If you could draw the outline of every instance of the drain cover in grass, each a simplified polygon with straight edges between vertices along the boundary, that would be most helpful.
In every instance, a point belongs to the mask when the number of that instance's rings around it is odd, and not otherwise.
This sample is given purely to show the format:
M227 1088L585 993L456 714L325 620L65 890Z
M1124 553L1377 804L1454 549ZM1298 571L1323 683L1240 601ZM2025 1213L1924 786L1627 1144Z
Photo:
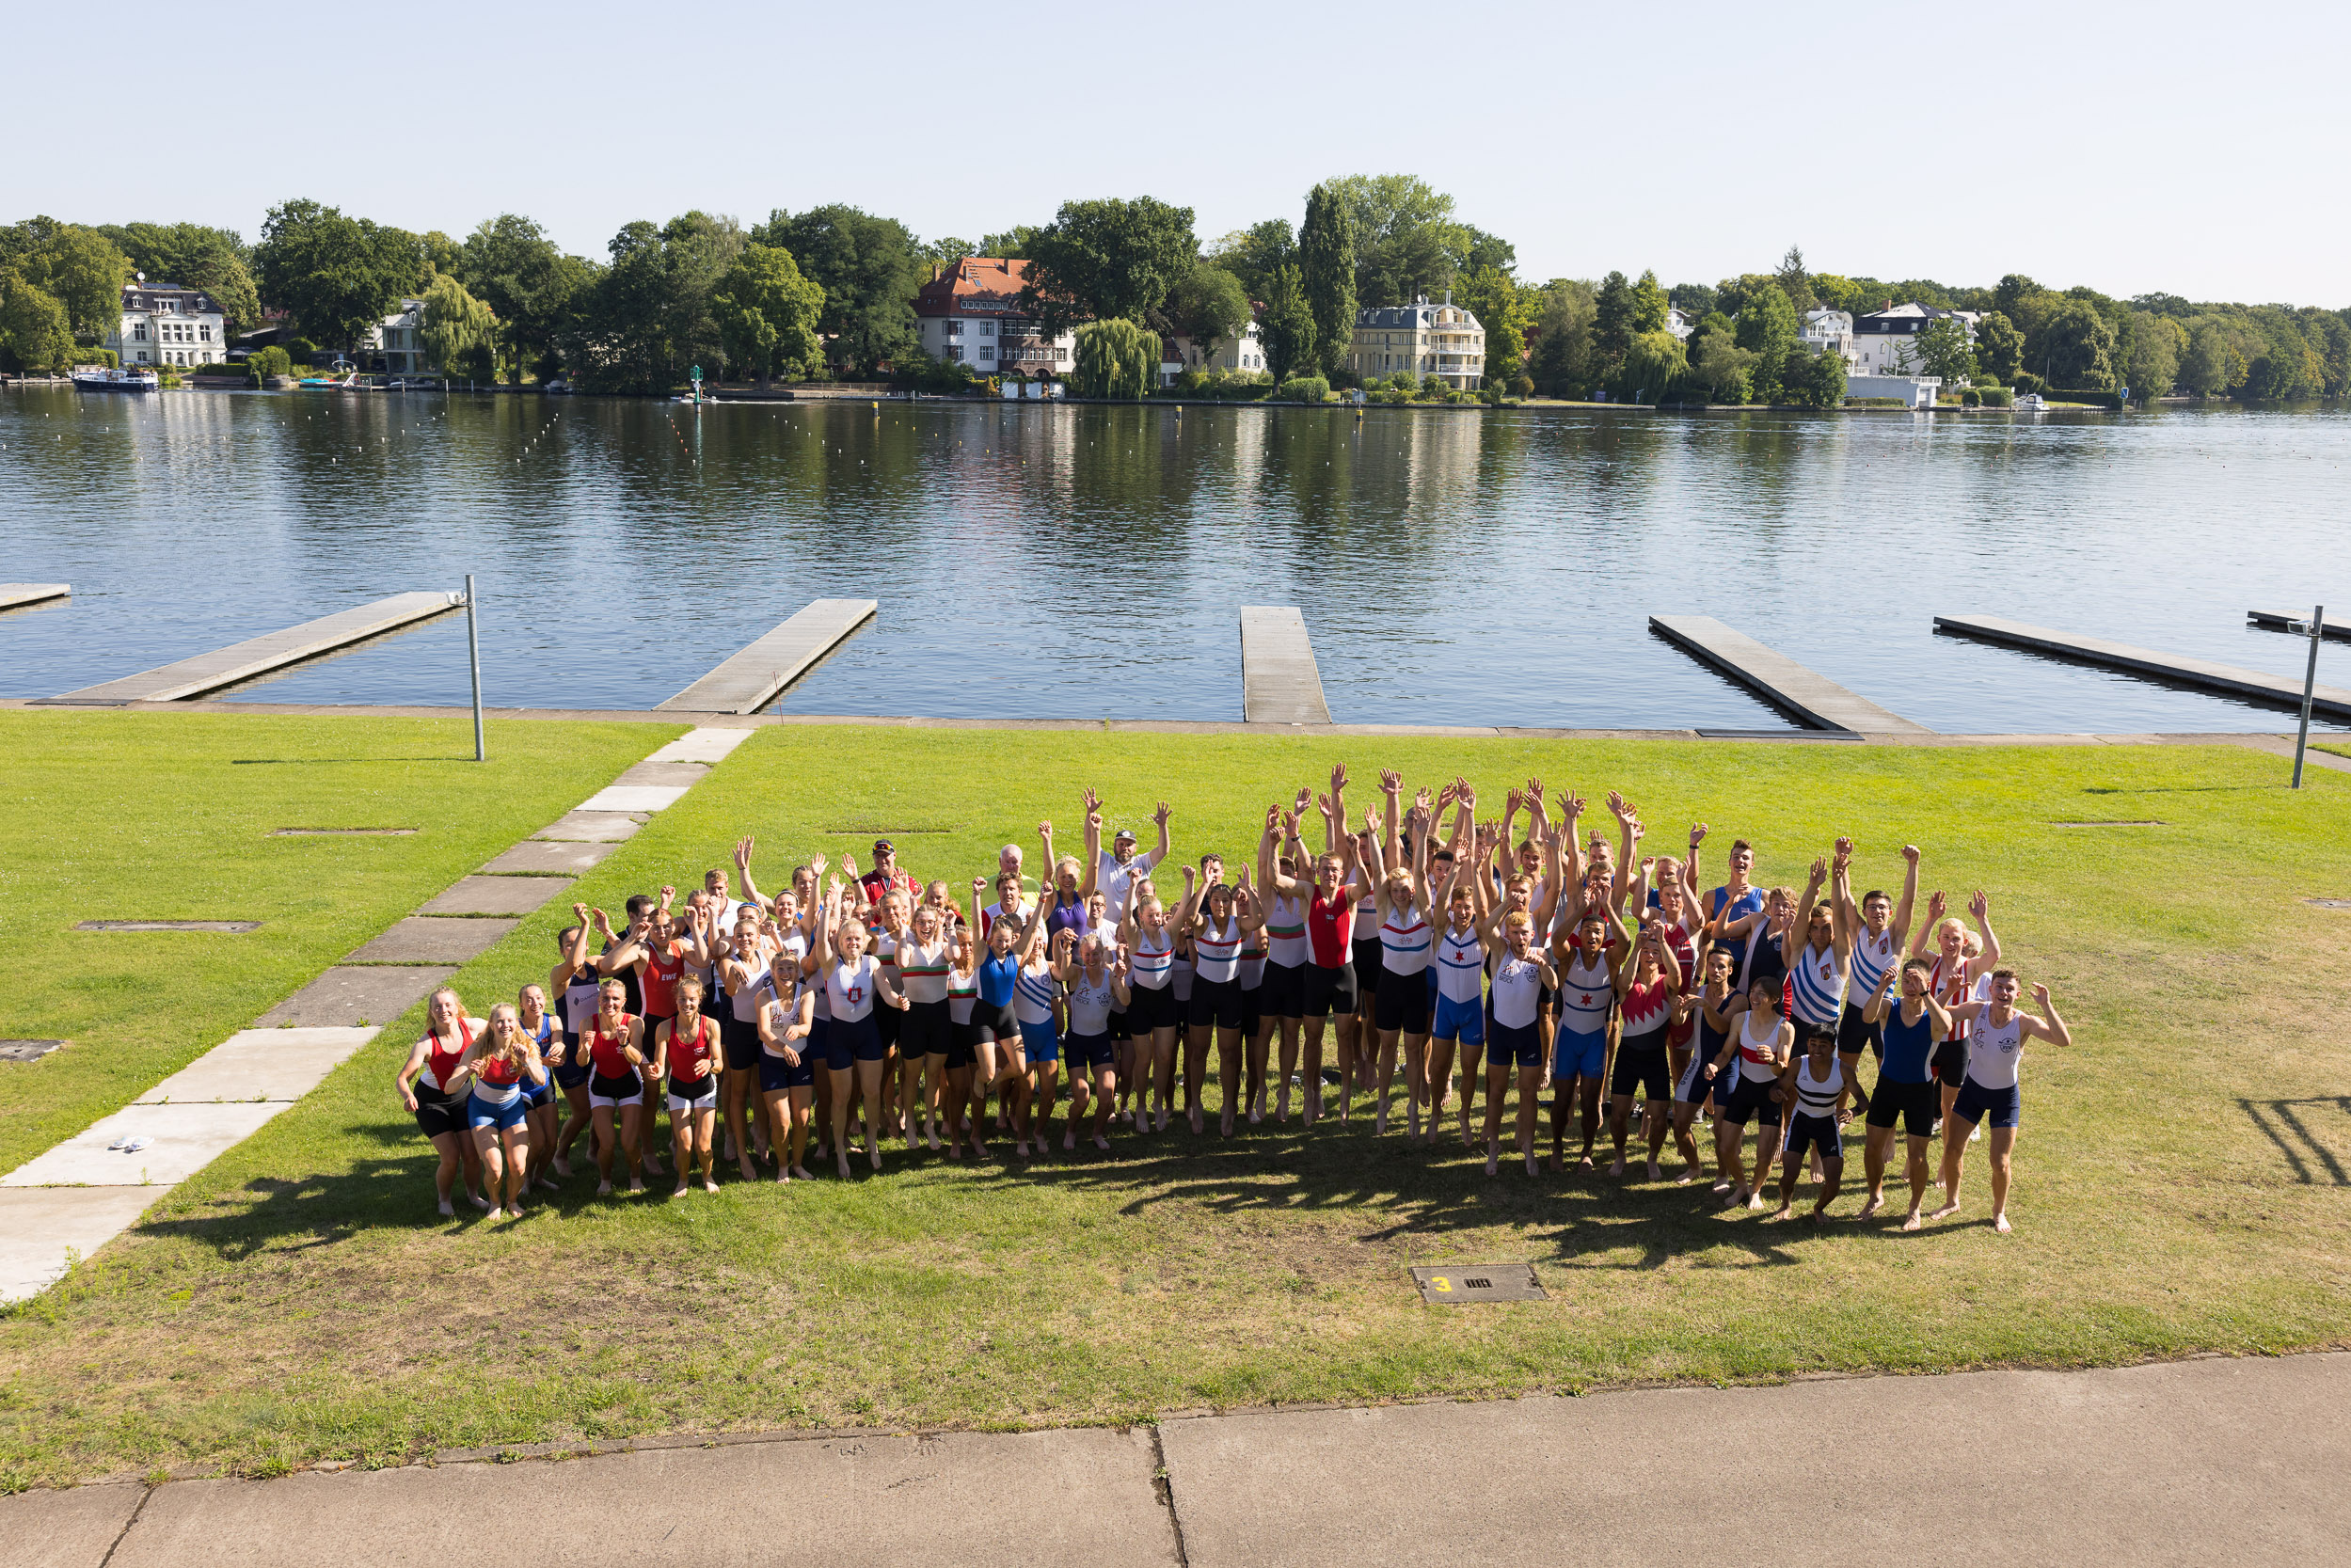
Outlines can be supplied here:
M0 1060L22 1062L32 1062L67 1044L63 1039L0 1039Z
M262 923L255 921L94 920L78 923L74 929L87 931L123 932L186 931L238 933L247 932L259 928Z
M2320 908L2351 910L2351 899L2316 897L2306 899L2305 902Z
M357 827L352 828L299 827L275 829L269 836L341 836L362 835L397 836L414 835L419 830L411 828Z
M2062 827L2151 827L2167 825L2159 819L2087 819L2083 820L2059 820L2051 824Z
M1410 1270L1426 1304L1461 1305L1493 1302L1549 1300L1530 1264L1515 1263L1442 1266L1415 1266Z

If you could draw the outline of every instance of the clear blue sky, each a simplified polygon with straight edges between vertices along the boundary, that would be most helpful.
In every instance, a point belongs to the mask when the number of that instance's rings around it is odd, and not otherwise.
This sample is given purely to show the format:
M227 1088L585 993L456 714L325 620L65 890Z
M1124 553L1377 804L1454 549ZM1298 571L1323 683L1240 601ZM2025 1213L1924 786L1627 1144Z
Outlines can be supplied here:
M2197 298L2351 305L2343 188L2351 152L2343 72L2351 28L2341 7L2134 5L1809 6L1312 5L757 5L739 3L296 5L12 7L0 222L41 213L84 222L197 219L255 235L269 205L300 195L402 227L462 233L501 210L537 217L563 245L597 258L619 225L698 207L743 218L836 199L898 217L926 238L1045 221L1064 198L1147 193L1195 209L1203 240L1267 215L1298 216L1309 185L1334 173L1411 171L1456 197L1458 216L1512 239L1531 278L1654 268L1667 283L1768 268L1792 241L1818 271L1988 284L2009 270L2122 295L2162 288ZM212 88L185 108L140 113L145 82ZM228 106L235 84L250 86L252 107Z

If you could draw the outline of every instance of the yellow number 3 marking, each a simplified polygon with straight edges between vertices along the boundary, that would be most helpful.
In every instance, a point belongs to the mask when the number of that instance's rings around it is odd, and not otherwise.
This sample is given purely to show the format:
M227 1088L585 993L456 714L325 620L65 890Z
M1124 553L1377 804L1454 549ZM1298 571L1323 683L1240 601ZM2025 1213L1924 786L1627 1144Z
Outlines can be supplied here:
M1433 1276L1431 1281L1434 1288L1440 1292L1449 1291L1453 1289L1450 1279L1444 1276Z

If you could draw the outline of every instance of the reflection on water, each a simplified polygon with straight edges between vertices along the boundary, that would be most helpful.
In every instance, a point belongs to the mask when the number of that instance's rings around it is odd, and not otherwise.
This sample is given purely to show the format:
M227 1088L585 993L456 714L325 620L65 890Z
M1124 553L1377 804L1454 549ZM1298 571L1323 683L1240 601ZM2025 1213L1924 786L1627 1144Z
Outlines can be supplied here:
M0 513L11 580L71 580L71 606L0 617L0 692L42 697L396 592L481 581L486 696L495 705L641 707L664 699L814 596L873 596L881 615L779 703L785 710L991 717L1239 718L1238 606L1293 603L1304 610L1335 719L1355 722L1769 728L1775 715L1645 630L1651 612L1711 613L1901 714L1947 732L2276 728L2274 712L1934 636L1934 612L1986 611L2298 675L2298 643L2242 629L2244 610L2351 602L2343 549L2351 425L2334 411L2196 410L2129 416L1662 415L1640 411L1345 411L844 403L707 406L501 396L169 393L137 400L31 388L0 395ZM467 698L464 624L453 617L244 689L246 700L443 704Z

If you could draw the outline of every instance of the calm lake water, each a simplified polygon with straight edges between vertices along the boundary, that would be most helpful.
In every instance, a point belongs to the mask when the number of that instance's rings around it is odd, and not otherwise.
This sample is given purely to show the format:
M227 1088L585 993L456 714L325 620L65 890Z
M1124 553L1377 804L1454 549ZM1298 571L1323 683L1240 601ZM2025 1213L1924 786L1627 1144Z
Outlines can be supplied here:
M139 398L31 388L0 393L0 580L71 581L71 606L0 616L0 693L52 696L400 591L481 582L485 696L492 705L642 708L666 698L815 596L875 597L879 617L777 703L781 711L978 717L1239 719L1239 605L1297 604L1311 632L1333 717L1342 722L1779 728L1780 716L1647 631L1651 612L1710 613L1902 715L1945 732L2276 729L2287 715L1935 635L1933 613L1986 612L2299 676L2303 643L2243 626L2246 609L2351 608L2351 419L2332 410L2196 409L2117 416L1668 414L1636 411L1415 412L953 404L671 404L524 396L167 393ZM469 697L463 617L451 617L235 692L263 702L463 704ZM2351 686L2351 650L2322 654L2321 680Z

